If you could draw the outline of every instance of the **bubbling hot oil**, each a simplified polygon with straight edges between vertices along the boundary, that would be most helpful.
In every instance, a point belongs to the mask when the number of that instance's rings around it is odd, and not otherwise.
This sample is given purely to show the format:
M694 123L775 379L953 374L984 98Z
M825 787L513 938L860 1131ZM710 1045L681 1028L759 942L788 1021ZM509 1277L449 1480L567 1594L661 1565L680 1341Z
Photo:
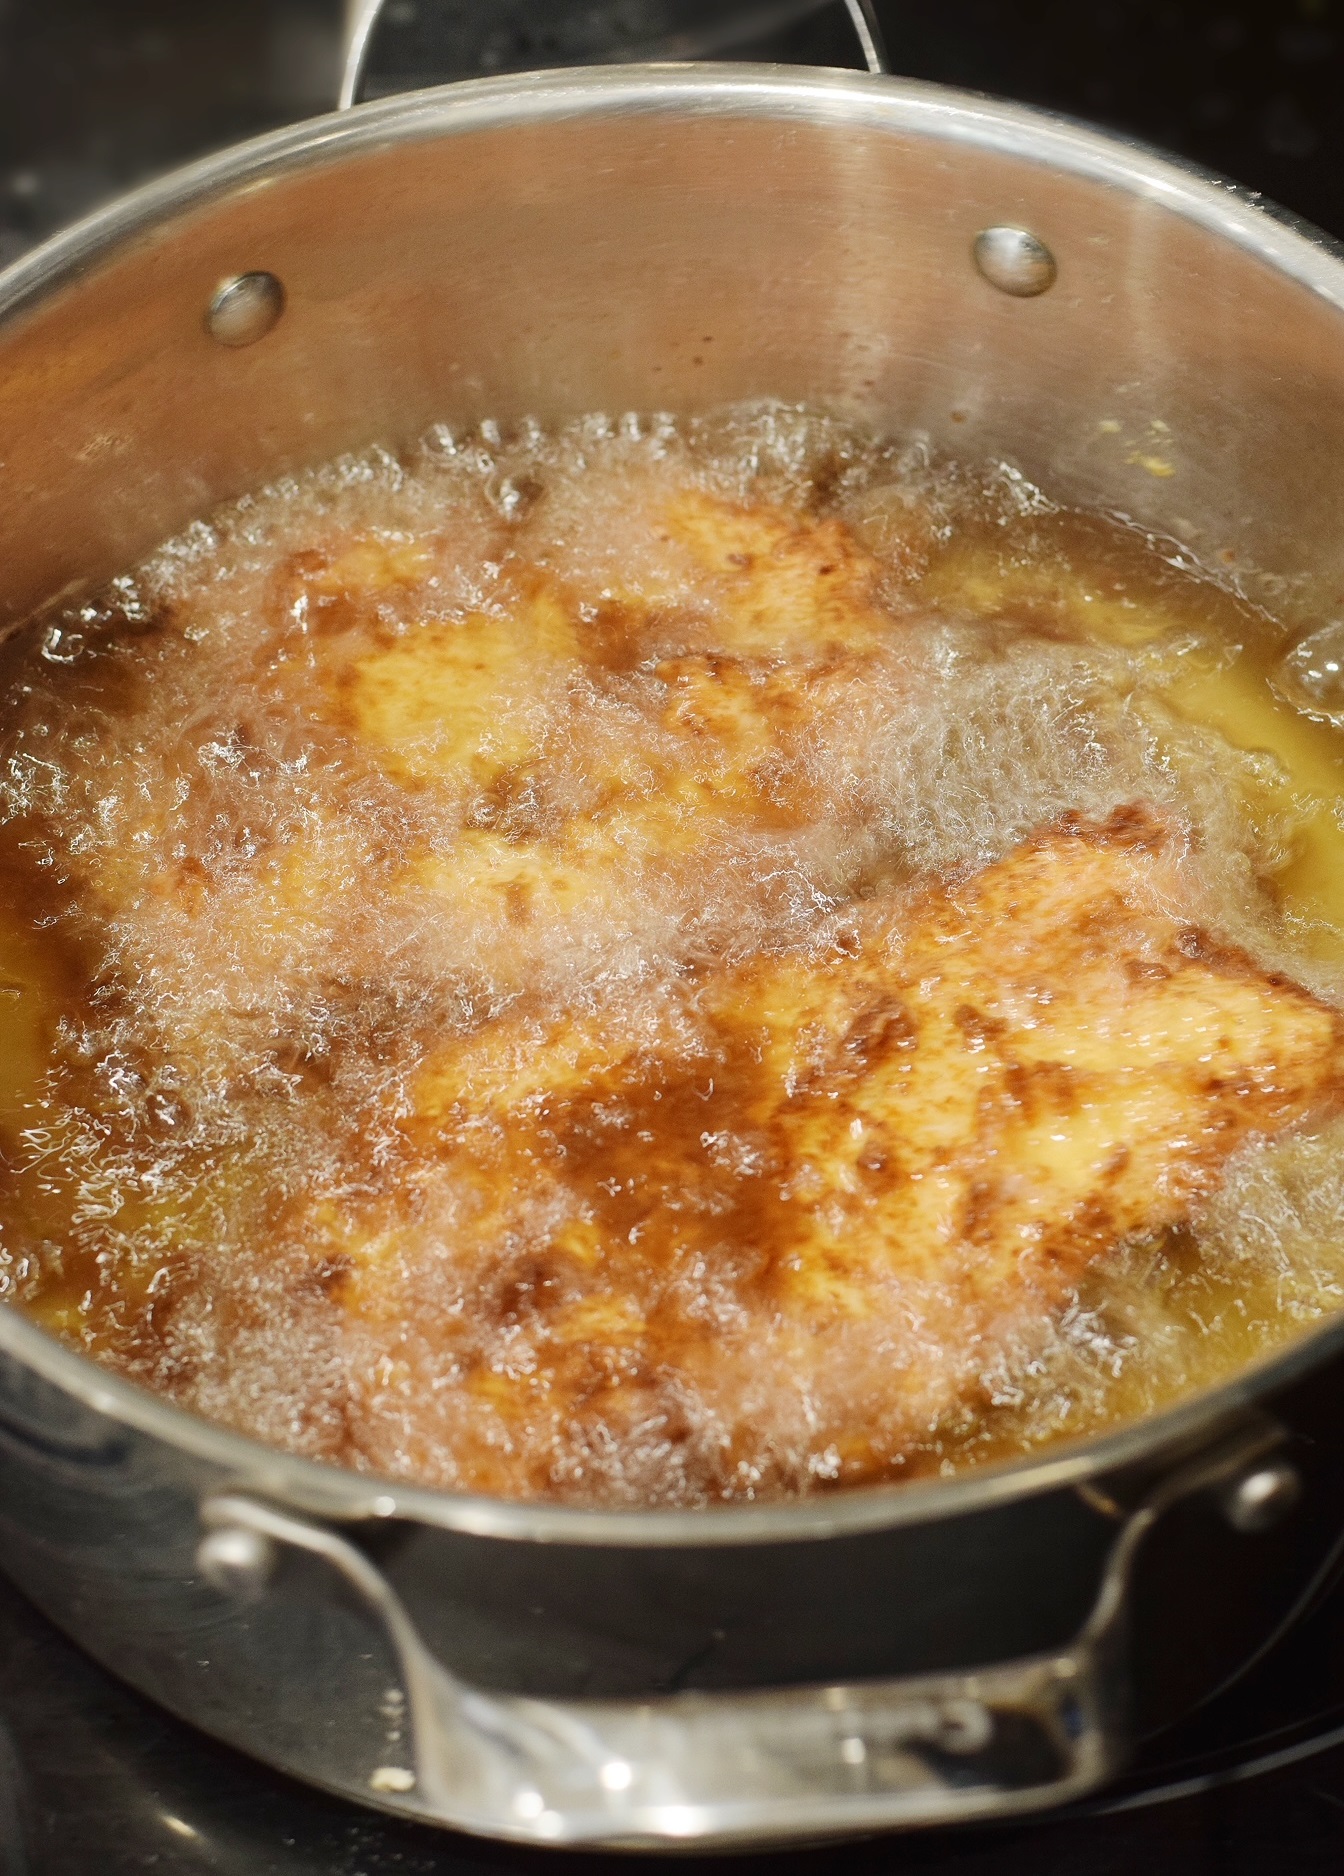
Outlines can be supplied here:
M1344 1002L1344 836L1338 816L1341 732L1293 680L1303 662L1271 615L1170 544L1051 502L1004 467L971 471L807 412L766 407L698 421L590 418L559 433L435 432L404 462L376 451L264 491L189 531L77 612L39 620L4 647L0 957L0 1289L73 1345L200 1412L299 1453L449 1484L490 1484L454 1451L454 1426L511 1400L482 1438L502 1450L530 1381L526 1315L549 1280L535 1221L512 1219L488 1266L452 1262L453 1220L470 1224L473 1196L440 1191L444 1225L419 1296L443 1333L432 1417L408 1390L404 1324L345 1333L351 1219L416 1233L403 1138L426 1062L445 1039L481 1036L527 1009L634 1009L692 975L779 950L829 956L837 915L900 882L973 873L1062 816L1144 799L1190 828L1219 934L1333 1002ZM563 1431L518 1490L581 1501L694 1503L954 1470L1130 1420L1237 1371L1344 1302L1344 1122L1245 1146L1215 1198L1179 1229L1129 1242L1092 1265L1052 1318L990 1341L956 1402L854 1468L771 1425L766 1380L753 1426L735 1429L731 1472L679 1456L697 1447L695 1388L679 1391L680 1429L627 1454L614 1425L600 1458L565 1449ZM764 611L742 602L725 652L720 605L752 543L690 560L659 517L684 502L803 520L827 550L796 578L787 561ZM729 665L770 709L744 767L718 731ZM865 641L860 663L810 641L815 607L835 604ZM598 1219L624 1218L622 1195L591 1166ZM860 603L845 585L848 554L875 572ZM513 652L480 673L506 624ZM733 1276L706 1272L707 1309Z

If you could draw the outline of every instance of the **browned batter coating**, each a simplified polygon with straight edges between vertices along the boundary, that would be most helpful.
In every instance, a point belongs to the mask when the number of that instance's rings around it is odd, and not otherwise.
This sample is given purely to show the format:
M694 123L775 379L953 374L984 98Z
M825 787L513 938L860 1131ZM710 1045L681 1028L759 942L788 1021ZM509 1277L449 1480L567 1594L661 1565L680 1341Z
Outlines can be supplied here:
M295 729L295 751L336 776L323 814L293 817L281 843L261 835L255 799L222 809L217 790L183 782L196 751L174 749L119 837L85 865L93 893L109 913L135 919L137 946L166 974L214 920L225 928L215 950L235 952L238 1004L300 952L304 972L334 968L319 953L324 931L346 944L370 906L439 931L423 966L430 972L483 958L495 987L522 987L549 951L640 924L645 910L752 890L748 868L735 864L738 842L855 815L816 772L817 742L862 706L861 690L897 627L874 603L881 569L845 526L766 501L738 503L696 492L644 491L636 504L648 541L621 564L621 582L586 580L503 551L480 577L487 596L479 607L445 618L415 616L462 547L459 541L341 536L291 557L268 594L283 628L256 658L248 716L231 732L244 768L279 721Z
M838 517L795 502L712 494L656 463L585 507L560 486L515 523L465 503L405 532L327 522L219 595L205 574L128 659L138 674L88 750L67 735L68 794L92 803L76 833L42 822L76 902L89 979L64 1028L69 1104L23 1137L24 1303L82 1346L193 1406L302 1451L452 1488L613 1504L704 1503L891 1478L959 1421L990 1420L995 1375L1021 1381L1091 1276L1114 1267L1117 1248L1196 1222L1238 1149L1344 1106L1344 1016L1225 941L1228 882L1158 760L1107 770L1109 719L1009 831L919 850L917 813L888 814L926 698L955 750L965 686L996 667L992 632L937 667L909 650L930 620L892 598L891 567ZM1020 722L1001 704L966 732L960 798L964 823L982 797L977 752ZM1066 661L1037 748L1087 713ZM50 763L56 717L25 758Z
M320 1222L352 1334L381 1350L376 1392L353 1410L358 1444L371 1459L509 1496L618 1485L629 1496L732 1494L764 1482L745 1475L773 1445L780 1471L862 1479L974 1390L986 1349L1049 1319L1087 1264L1129 1237L1184 1220L1248 1136L1278 1131L1344 1095L1344 1018L1190 923L1176 840L1151 811L1133 805L1100 825L1072 817L970 879L872 903L835 927L823 955L767 957L589 1017L530 1008L438 1053L419 1076L405 1154L383 1201ZM450 1376L452 1427L435 1424L435 1394Z

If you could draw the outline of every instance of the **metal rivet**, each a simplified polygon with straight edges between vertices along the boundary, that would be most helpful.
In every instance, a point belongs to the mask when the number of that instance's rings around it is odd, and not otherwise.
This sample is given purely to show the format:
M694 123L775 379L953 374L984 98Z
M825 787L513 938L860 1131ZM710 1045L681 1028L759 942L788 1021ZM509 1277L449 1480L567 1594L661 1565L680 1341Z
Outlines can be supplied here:
M1044 293L1055 283L1058 270L1052 251L1037 236L1022 228L1004 225L987 228L978 234L972 248L975 265L983 277L999 290L1016 297L1034 297Z
M263 1592L274 1570L276 1559L275 1545L263 1534L240 1525L224 1525L208 1531L198 1546L196 1560L199 1573L218 1591L242 1601L256 1600Z
M285 293L280 279L268 272L250 272L223 282L210 301L206 316L206 326L210 335L221 344L232 347L246 347L266 336L277 324L285 308Z
M1228 1490L1224 1500L1225 1514L1235 1529L1246 1534L1254 1534L1269 1530L1291 1510L1301 1496L1302 1482L1297 1470L1285 1460L1275 1460L1258 1467L1247 1474Z

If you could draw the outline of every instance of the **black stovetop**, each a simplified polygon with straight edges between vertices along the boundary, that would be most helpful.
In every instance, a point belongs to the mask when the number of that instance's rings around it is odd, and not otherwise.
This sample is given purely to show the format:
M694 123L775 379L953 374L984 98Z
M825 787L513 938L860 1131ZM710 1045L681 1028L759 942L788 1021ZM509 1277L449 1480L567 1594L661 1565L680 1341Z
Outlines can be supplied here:
M295 1784L173 1720L105 1674L12 1591L0 1599L0 1876L352 1876L565 1876L582 1867L617 1876L658 1867L646 1856L590 1856L498 1846L385 1818ZM1344 1591L1337 1591L1238 1686L1143 1752L1128 1777L1093 1805L1042 1821L988 1830L927 1833L754 1858L679 1856L664 1865L674 1876L750 1876L753 1869L781 1876L1163 1876L1336 1876L1344 1862Z
M12 1592L0 1594L0 1876L434 1876L576 1868L579 1858L488 1846L392 1822L297 1786L216 1745L119 1687ZM1233 176L1344 238L1344 0L879 0L895 67L901 71L1042 104L1128 131ZM105 197L198 152L326 108L335 93L344 0L0 0L0 263ZM1123 1785L1089 1810L1009 1829L890 1839L766 1858L772 1876L924 1876L1337 1876L1344 1864L1344 1587L1237 1687L1148 1749ZM457 19L494 10L493 64L564 46L562 0L397 0L403 47L435 10ZM844 16L833 6L744 54L853 62ZM731 1859L678 1858L674 1869L697 1872L753 1867ZM568 11L586 32L603 7L579 0ZM603 1858L612 1875L629 1860Z

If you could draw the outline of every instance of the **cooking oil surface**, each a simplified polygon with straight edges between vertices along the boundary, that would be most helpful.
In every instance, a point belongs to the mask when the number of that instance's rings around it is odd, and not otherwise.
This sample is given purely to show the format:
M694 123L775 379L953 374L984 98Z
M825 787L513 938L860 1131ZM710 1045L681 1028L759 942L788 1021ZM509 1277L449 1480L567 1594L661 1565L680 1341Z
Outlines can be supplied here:
M188 1407L300 1453L452 1487L616 1505L770 1498L957 1469L1133 1419L1231 1374L1336 1309L1344 1293L1337 1011L1344 1003L1344 839L1328 621L1292 638L1217 567L1029 487L1007 468L950 465L812 413L766 406L701 421L591 417L560 433L436 432L405 462L374 452L265 491L200 524L75 613L38 620L3 649L0 1284L8 1298L75 1346Z

